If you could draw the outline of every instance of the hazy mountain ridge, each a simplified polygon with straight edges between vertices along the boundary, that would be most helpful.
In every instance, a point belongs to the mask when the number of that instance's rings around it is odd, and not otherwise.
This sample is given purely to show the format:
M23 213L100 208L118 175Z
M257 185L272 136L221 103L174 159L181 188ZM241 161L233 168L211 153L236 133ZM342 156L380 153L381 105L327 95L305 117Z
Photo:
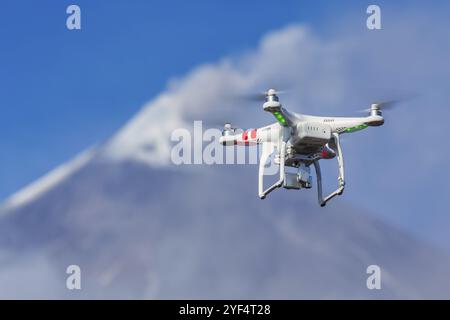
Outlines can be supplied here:
M34 277L50 280L54 284L32 294L45 297L118 298L392 298L449 297L446 289L450 284L446 277L450 256L421 243L408 235L346 205L339 199L323 210L315 201L315 189L305 193L277 192L264 201L257 199L255 167L225 166L184 167L155 169L143 164L110 162L94 159L56 187L25 206L3 216L0 221L0 252L5 252L2 259L11 265L19 264L23 273L37 271L21 257L36 256L45 261L43 268ZM82 270L83 288L80 292L69 292L65 287L65 268L70 264L79 264ZM366 287L366 267L377 263L382 269L382 291L369 291ZM25 287L15 286L15 295L22 297L30 296ZM0 295L8 297L9 288Z

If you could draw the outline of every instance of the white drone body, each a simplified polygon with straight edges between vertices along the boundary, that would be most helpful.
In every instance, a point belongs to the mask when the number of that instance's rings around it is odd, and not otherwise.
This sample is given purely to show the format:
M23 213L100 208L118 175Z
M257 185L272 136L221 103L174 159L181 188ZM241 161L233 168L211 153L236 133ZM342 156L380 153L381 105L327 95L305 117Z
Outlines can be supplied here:
M383 103L373 103L368 111L369 115L365 117L324 117L305 115L291 112L283 108L274 89L270 89L265 95L264 110L273 114L278 122L265 127L245 131L238 134L230 124L225 124L220 143L224 145L249 145L262 144L262 152L259 165L258 194L261 199L265 198L269 193L278 188L283 187L287 189L308 189L312 187L312 177L310 173L310 166L314 165L317 180L318 198L320 206L325 206L327 202L336 196L342 194L345 186L344 163L340 140L340 135L361 130L371 126L380 126L385 122L381 112ZM338 188L324 198L322 192L322 180L319 159L330 159L337 158L339 171ZM274 184L266 188L264 184L264 178L267 160L275 153L273 160L279 167L279 178ZM296 173L287 173L286 167L295 168Z

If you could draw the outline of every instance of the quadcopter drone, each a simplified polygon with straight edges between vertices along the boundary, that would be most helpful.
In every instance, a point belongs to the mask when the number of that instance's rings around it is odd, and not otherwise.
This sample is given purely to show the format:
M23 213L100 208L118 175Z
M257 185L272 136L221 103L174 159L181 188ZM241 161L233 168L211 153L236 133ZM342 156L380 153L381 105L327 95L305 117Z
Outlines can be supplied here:
M313 163L316 173L318 196L318 202L322 207L335 196L342 195L345 186L344 163L340 140L340 135L346 133L352 133L366 128L370 126L374 127L383 125L384 121L381 110L389 107L393 102L373 103L369 109L363 110L370 114L365 117L324 117L305 115L291 112L282 107L276 90L270 89L263 95L264 101L263 110L273 114L278 122L262 128L246 130L241 133L228 122L224 126L220 140L221 145L241 145L245 146L262 144L262 152L259 165L258 191L260 199L265 199L268 194L274 190L281 187L288 189L310 189L312 185L312 179L310 167ZM322 192L322 180L319 160L337 158L339 172L338 181L338 188L324 198ZM279 166L279 179L268 188L264 188L264 178L267 160L272 157L275 164ZM287 172L286 167L294 168L295 173Z

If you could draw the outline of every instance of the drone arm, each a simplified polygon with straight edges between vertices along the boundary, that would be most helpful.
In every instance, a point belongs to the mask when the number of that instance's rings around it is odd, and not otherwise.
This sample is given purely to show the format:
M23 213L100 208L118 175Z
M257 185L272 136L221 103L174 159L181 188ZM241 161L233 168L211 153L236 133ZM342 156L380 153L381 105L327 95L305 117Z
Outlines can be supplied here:
M241 133L235 134L234 131L228 131L228 132L224 130L222 135L219 140L219 143L223 145L231 145L248 146L252 146L260 143L260 142L257 137L257 135L258 129L248 129L250 130L246 130Z
M326 205L327 202L336 196L342 194L344 190L345 186L344 163L340 142L340 138L338 133L333 133L333 137L336 148L338 165L339 167L339 175L338 179L339 185L338 189L337 189L324 198L322 192L322 182L320 166L318 160L315 160L314 163L316 173L318 189L318 199L319 203L322 207Z

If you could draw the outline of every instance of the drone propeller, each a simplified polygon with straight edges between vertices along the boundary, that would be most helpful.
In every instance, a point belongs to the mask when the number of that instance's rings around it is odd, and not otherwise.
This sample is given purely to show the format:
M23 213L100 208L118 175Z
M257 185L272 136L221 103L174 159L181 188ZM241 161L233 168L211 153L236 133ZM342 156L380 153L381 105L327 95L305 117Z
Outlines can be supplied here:
M223 126L223 130L232 130L234 131L239 129L238 127L232 126L233 125L229 122L225 122Z
M237 131L242 130L242 129L231 124L233 123L229 121L227 121L219 123L220 122L206 122L206 125L205 125L207 129L217 129L222 131L224 130Z
M420 95L416 93L412 93L404 95L399 95L402 97L397 99L391 100L386 100L376 101L371 104L370 108L365 109L363 110L359 110L359 112L370 112L374 110L382 111L385 110L392 110L393 108L398 106L398 105L411 100L415 99Z
M264 102L267 96L278 95L286 94L288 92L286 91L280 91L273 89L269 89L269 90L262 92L248 94L238 95L237 98L241 100L255 102Z
M372 103L371 107L366 109L360 110L358 111L361 112L369 112L373 110L388 110L392 109L402 101L399 100L391 100L387 101L381 101Z

